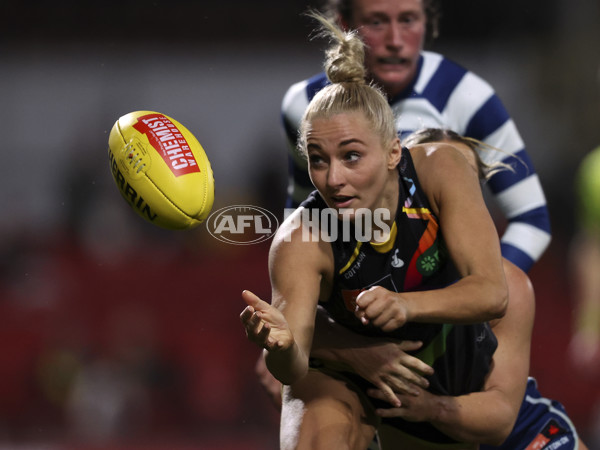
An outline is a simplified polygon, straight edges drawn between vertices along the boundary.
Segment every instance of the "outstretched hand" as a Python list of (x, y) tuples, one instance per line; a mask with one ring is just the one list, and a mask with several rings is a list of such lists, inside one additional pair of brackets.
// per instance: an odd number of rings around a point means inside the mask
[(276, 308), (270, 304), (262, 300), (252, 292), (245, 290), (242, 293), (242, 297), (248, 306), (240, 313), (240, 318), (245, 328), (246, 334), (249, 340), (260, 347), (269, 351), (287, 349), (294, 343), (294, 339), (284, 315)]

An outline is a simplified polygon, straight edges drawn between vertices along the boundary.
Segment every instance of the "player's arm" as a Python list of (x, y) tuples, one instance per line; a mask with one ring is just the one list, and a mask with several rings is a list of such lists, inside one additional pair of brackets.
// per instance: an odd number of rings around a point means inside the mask
[[(505, 316), (491, 325), (498, 340), (498, 347), (494, 355), (493, 366), (482, 391), (461, 396), (437, 396), (422, 390), (418, 396), (398, 395), (403, 407), (377, 410), (378, 415), (385, 417), (401, 417), (410, 421), (424, 421), (429, 422), (444, 433), (458, 441), (494, 445), (500, 445), (509, 435), (514, 425), (524, 396), (529, 368), (530, 346), (535, 310), (535, 301), (532, 287), (527, 276), (515, 266), (505, 260), (509, 290), (510, 302)], [(377, 398), (385, 399), (383, 393), (371, 390), (370, 394)]]
[(407, 353), (418, 350), (422, 346), (422, 342), (410, 341), (400, 341), (361, 335), (356, 333), (345, 327), (340, 325), (330, 318), (326, 311), (318, 309), (311, 356), (344, 365), (379, 388), (386, 395), (386, 399), (393, 404), (400, 405), (393, 391), (411, 394), (415, 393), (415, 385), (426, 389), (430, 384), (423, 375), (433, 375), (433, 369), (419, 359)]
[(291, 384), (304, 376), (308, 369), (308, 358), (312, 342), (316, 309), (322, 288), (327, 288), (327, 273), (333, 265), (330, 247), (321, 241), (315, 242), (303, 239), (301, 227), (293, 227), (293, 214), (279, 229), (272, 244), (269, 256), (269, 270), (272, 288), (272, 297), (271, 304), (263, 301), (248, 291), (244, 291), (243, 298), (248, 305), (241, 315), (249, 340), (264, 348), (266, 364), (271, 373), (284, 384)]
[(472, 323), (488, 321), (503, 316), (507, 303), (507, 291), (496, 228), (484, 202), (477, 174), (469, 164), (466, 158), (454, 147), (436, 143), (414, 146), (411, 151), (421, 185), (429, 199), (433, 212), (437, 215), (447, 249), (459, 273), (459, 281), (445, 288), (418, 292), (393, 293), (378, 286), (362, 293), (357, 298), (358, 309), (357, 314), (365, 322), (370, 322), (386, 331), (390, 331), (401, 326), (407, 321), (431, 323)]
[[(454, 147), (443, 144), (422, 145), (416, 152), (415, 166), (422, 186), (430, 201), (430, 205), (438, 217), (440, 226), (448, 252), (461, 277), (455, 284), (443, 289), (443, 295), (436, 295), (435, 302), (420, 302), (421, 314), (435, 318), (437, 311), (433, 309), (424, 309), (432, 307), (440, 309), (439, 318), (453, 321), (486, 321), (501, 317), (507, 306), (507, 290), (500, 249), (497, 236), (497, 230), (484, 201), (478, 176), (465, 156)], [(448, 316), (447, 311), (455, 312), (455, 316)]]
[(503, 256), (510, 260), (527, 272), (539, 258), (551, 242), (551, 231), (549, 214), (542, 186), (529, 157), (523, 148), (515, 157), (511, 156), (505, 158), (503, 162), (510, 164), (515, 170), (498, 172), (489, 179), (487, 185), (494, 196), (499, 207), (508, 221), (506, 229), (501, 238), (501, 245)]
[(308, 104), (308, 99), (306, 93), (308, 80), (305, 80), (294, 84), (287, 91), (282, 101), (281, 110), (281, 118), (286, 140), (288, 155), (288, 181), (286, 205), (287, 208), (296, 208), (314, 189), (308, 173), (306, 159), (300, 155), (297, 149), (298, 130), (302, 116)]
[[(311, 356), (322, 360), (331, 361), (345, 366), (376, 386), (384, 393), (386, 401), (393, 405), (399, 406), (400, 402), (394, 392), (416, 394), (415, 385), (426, 388), (430, 385), (424, 375), (433, 375), (433, 369), (422, 361), (408, 353), (417, 350), (422, 347), (422, 342), (408, 341), (396, 341), (357, 334), (333, 321), (322, 308), (318, 308), (315, 326)], [(281, 383), (268, 371), (262, 354), (256, 363), (255, 370), (261, 384), (274, 403), (277, 408), (281, 408)]]
[(470, 73), (469, 80), (473, 85), (468, 89), (482, 93), (487, 92), (490, 97), (480, 96), (481, 102), (474, 102), (472, 96), (454, 96), (449, 107), (455, 111), (468, 112), (462, 117), (471, 117), (463, 130), (457, 130), (462, 134), (478, 139), (501, 151), (486, 151), (479, 154), (486, 163), (502, 160), (513, 167), (514, 171), (501, 171), (496, 173), (486, 184), (508, 223), (501, 240), (502, 255), (526, 272), (540, 257), (548, 246), (551, 240), (550, 218), (544, 193), (533, 163), (527, 152), (525, 144), (515, 124), (506, 108), (489, 83)]

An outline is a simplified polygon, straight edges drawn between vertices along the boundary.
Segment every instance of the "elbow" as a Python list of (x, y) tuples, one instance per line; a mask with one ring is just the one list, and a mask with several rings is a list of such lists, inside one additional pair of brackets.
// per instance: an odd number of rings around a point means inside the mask
[(291, 385), (305, 377), (308, 372), (308, 359), (304, 358), (291, 364), (279, 360), (267, 351), (265, 353), (265, 359), (266, 365), (269, 371), (278, 381), (285, 385)]
[(513, 430), (517, 416), (509, 404), (499, 406), (494, 416), (494, 420), (488, 420), (484, 426), (476, 430), (466, 431), (463, 433), (457, 432), (455, 436), (450, 436), (461, 442), (470, 443), (475, 443), (494, 447), (498, 447), (502, 446)]
[(506, 313), (508, 306), (509, 297), (508, 295), (508, 291), (505, 287), (499, 297), (498, 304), (495, 313), (497, 318), (503, 318)]
[(492, 434), (481, 440), (477, 443), (484, 445), (488, 445), (494, 447), (500, 447), (506, 440), (512, 431), (512, 427), (505, 429), (496, 433)]
[[(471, 411), (463, 415), (455, 409), (448, 410), (439, 418), (431, 422), (438, 429), (456, 441), (468, 444), (474, 444), (494, 446), (500, 446), (504, 443), (511, 433), (513, 429), (517, 418), (518, 408), (511, 407), (510, 403), (505, 401), (500, 398), (494, 397), (493, 400), (496, 407), (491, 411), (474, 413), (478, 408), (470, 405)], [(451, 417), (447, 414), (451, 412)]]
[(506, 313), (508, 306), (509, 299), (508, 290), (506, 283), (499, 283), (494, 289), (492, 294), (488, 297), (489, 301), (489, 307), (488, 312), (490, 317), (487, 320), (501, 319)]
[(480, 434), (478, 443), (495, 447), (503, 445), (506, 440), (510, 435), (515, 425), (518, 415), (519, 409), (519, 405), (514, 405), (507, 401), (498, 401), (496, 406), (497, 408), (494, 415), (494, 419), (489, 421), (491, 427)]
[[(495, 447), (498, 447), (504, 444), (504, 443), (511, 433), (514, 427), (516, 416), (514, 420), (503, 420), (496, 424), (494, 430), (490, 430), (490, 432), (481, 437), (478, 443), (483, 445), (487, 445)], [(512, 417), (512, 415), (508, 413), (508, 417)]]
[(496, 446), (501, 446), (506, 440), (508, 438), (514, 427), (514, 420), (512, 421), (507, 421), (504, 423), (500, 424), (494, 432), (490, 433), (488, 439), (483, 439), (480, 443), (485, 445)]
[(299, 370), (293, 373), (285, 374), (280, 375), (275, 377), (284, 385), (291, 385), (300, 380), (308, 373), (308, 369), (304, 370)]

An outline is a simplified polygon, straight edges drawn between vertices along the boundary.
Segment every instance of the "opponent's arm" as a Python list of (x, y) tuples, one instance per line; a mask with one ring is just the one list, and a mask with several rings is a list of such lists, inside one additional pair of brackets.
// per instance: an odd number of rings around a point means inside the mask
[[(526, 272), (539, 259), (551, 241), (550, 217), (542, 186), (526, 147), (517, 127), (502, 101), (488, 82), (470, 71), (461, 82), (463, 95), (453, 95), (445, 110), (457, 112), (458, 116), (453, 119), (462, 124), (455, 129), (459, 134), (477, 139), (500, 151), (480, 151), (480, 155), (485, 162), (490, 163), (501, 160), (513, 167), (514, 171), (500, 171), (493, 175), (486, 185), (508, 223), (501, 240), (502, 255)], [(479, 92), (477, 101), (469, 92)]]
[(308, 174), (306, 159), (301, 156), (297, 149), (297, 145), (298, 131), (303, 113), (307, 107), (309, 100), (306, 93), (308, 80), (294, 83), (287, 91), (282, 101), (281, 110), (281, 118), (286, 140), (288, 155), (288, 181), (286, 205), (287, 208), (295, 208), (315, 189)]
[(495, 148), (504, 150), (501, 152), (486, 152), (482, 157), (488, 162), (499, 160), (512, 166), (515, 171), (502, 171), (495, 173), (485, 185), (493, 195), (497, 205), (508, 222), (501, 239), (501, 249), (503, 256), (527, 273), (533, 264), (540, 258), (551, 242), (551, 230), (550, 217), (543, 189), (533, 163), (528, 153), (515, 124), (510, 119), (499, 99), (496, 97), (493, 102), (488, 102), (488, 109), (485, 115), (477, 114), (469, 128), (474, 132), (483, 129), (490, 132), (489, 123), (491, 113), (503, 123), (501, 132), (491, 132), (486, 136), (474, 134), (472, 136), (481, 140)]
[[(493, 366), (482, 391), (460, 396), (437, 396), (422, 390), (418, 396), (397, 395), (403, 406), (399, 408), (381, 409), (376, 412), (383, 417), (400, 417), (410, 421), (424, 421), (429, 422), (444, 433), (458, 441), (494, 445), (500, 445), (510, 433), (514, 425), (524, 396), (529, 368), (530, 346), (535, 310), (535, 301), (532, 287), (526, 274), (509, 262), (505, 261), (510, 298), (510, 302), (505, 316), (491, 325), (498, 340), (498, 347), (493, 358)], [(377, 398), (385, 399), (383, 392), (371, 391), (370, 394)]]
[(366, 336), (358, 334), (338, 324), (329, 317), (326, 311), (319, 308), (317, 315), (314, 340), (311, 352), (311, 356), (345, 365), (351, 370), (378, 387), (386, 396), (387, 401), (399, 406), (399, 402), (393, 391), (411, 394), (416, 394), (415, 385), (426, 389), (430, 384), (423, 375), (433, 375), (433, 369), (422, 361), (406, 352), (416, 351), (422, 346), (422, 342), (408, 341), (400, 341)]
[[(429, 381), (422, 375), (433, 375), (433, 369), (429, 366), (407, 352), (418, 350), (422, 346), (422, 342), (408, 341), (396, 341), (357, 334), (333, 321), (322, 308), (318, 308), (315, 326), (311, 356), (322, 360), (331, 361), (345, 366), (376, 386), (385, 395), (385, 399), (393, 405), (400, 406), (400, 402), (397, 398), (395, 392), (416, 394), (415, 385), (424, 388), (429, 387)], [(281, 408), (281, 383), (268, 371), (262, 354), (256, 363), (255, 370), (261, 384), (277, 408)]]

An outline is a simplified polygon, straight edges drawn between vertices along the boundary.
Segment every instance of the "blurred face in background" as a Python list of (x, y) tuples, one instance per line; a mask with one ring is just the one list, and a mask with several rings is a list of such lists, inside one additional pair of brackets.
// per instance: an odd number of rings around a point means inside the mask
[(426, 16), (422, 0), (353, 0), (352, 9), (352, 23), (344, 24), (349, 28), (358, 30), (366, 45), (365, 65), (372, 79), (383, 88), (387, 95), (391, 98), (403, 91), (412, 81), (416, 75), (420, 53), (425, 42), (426, 26)]

